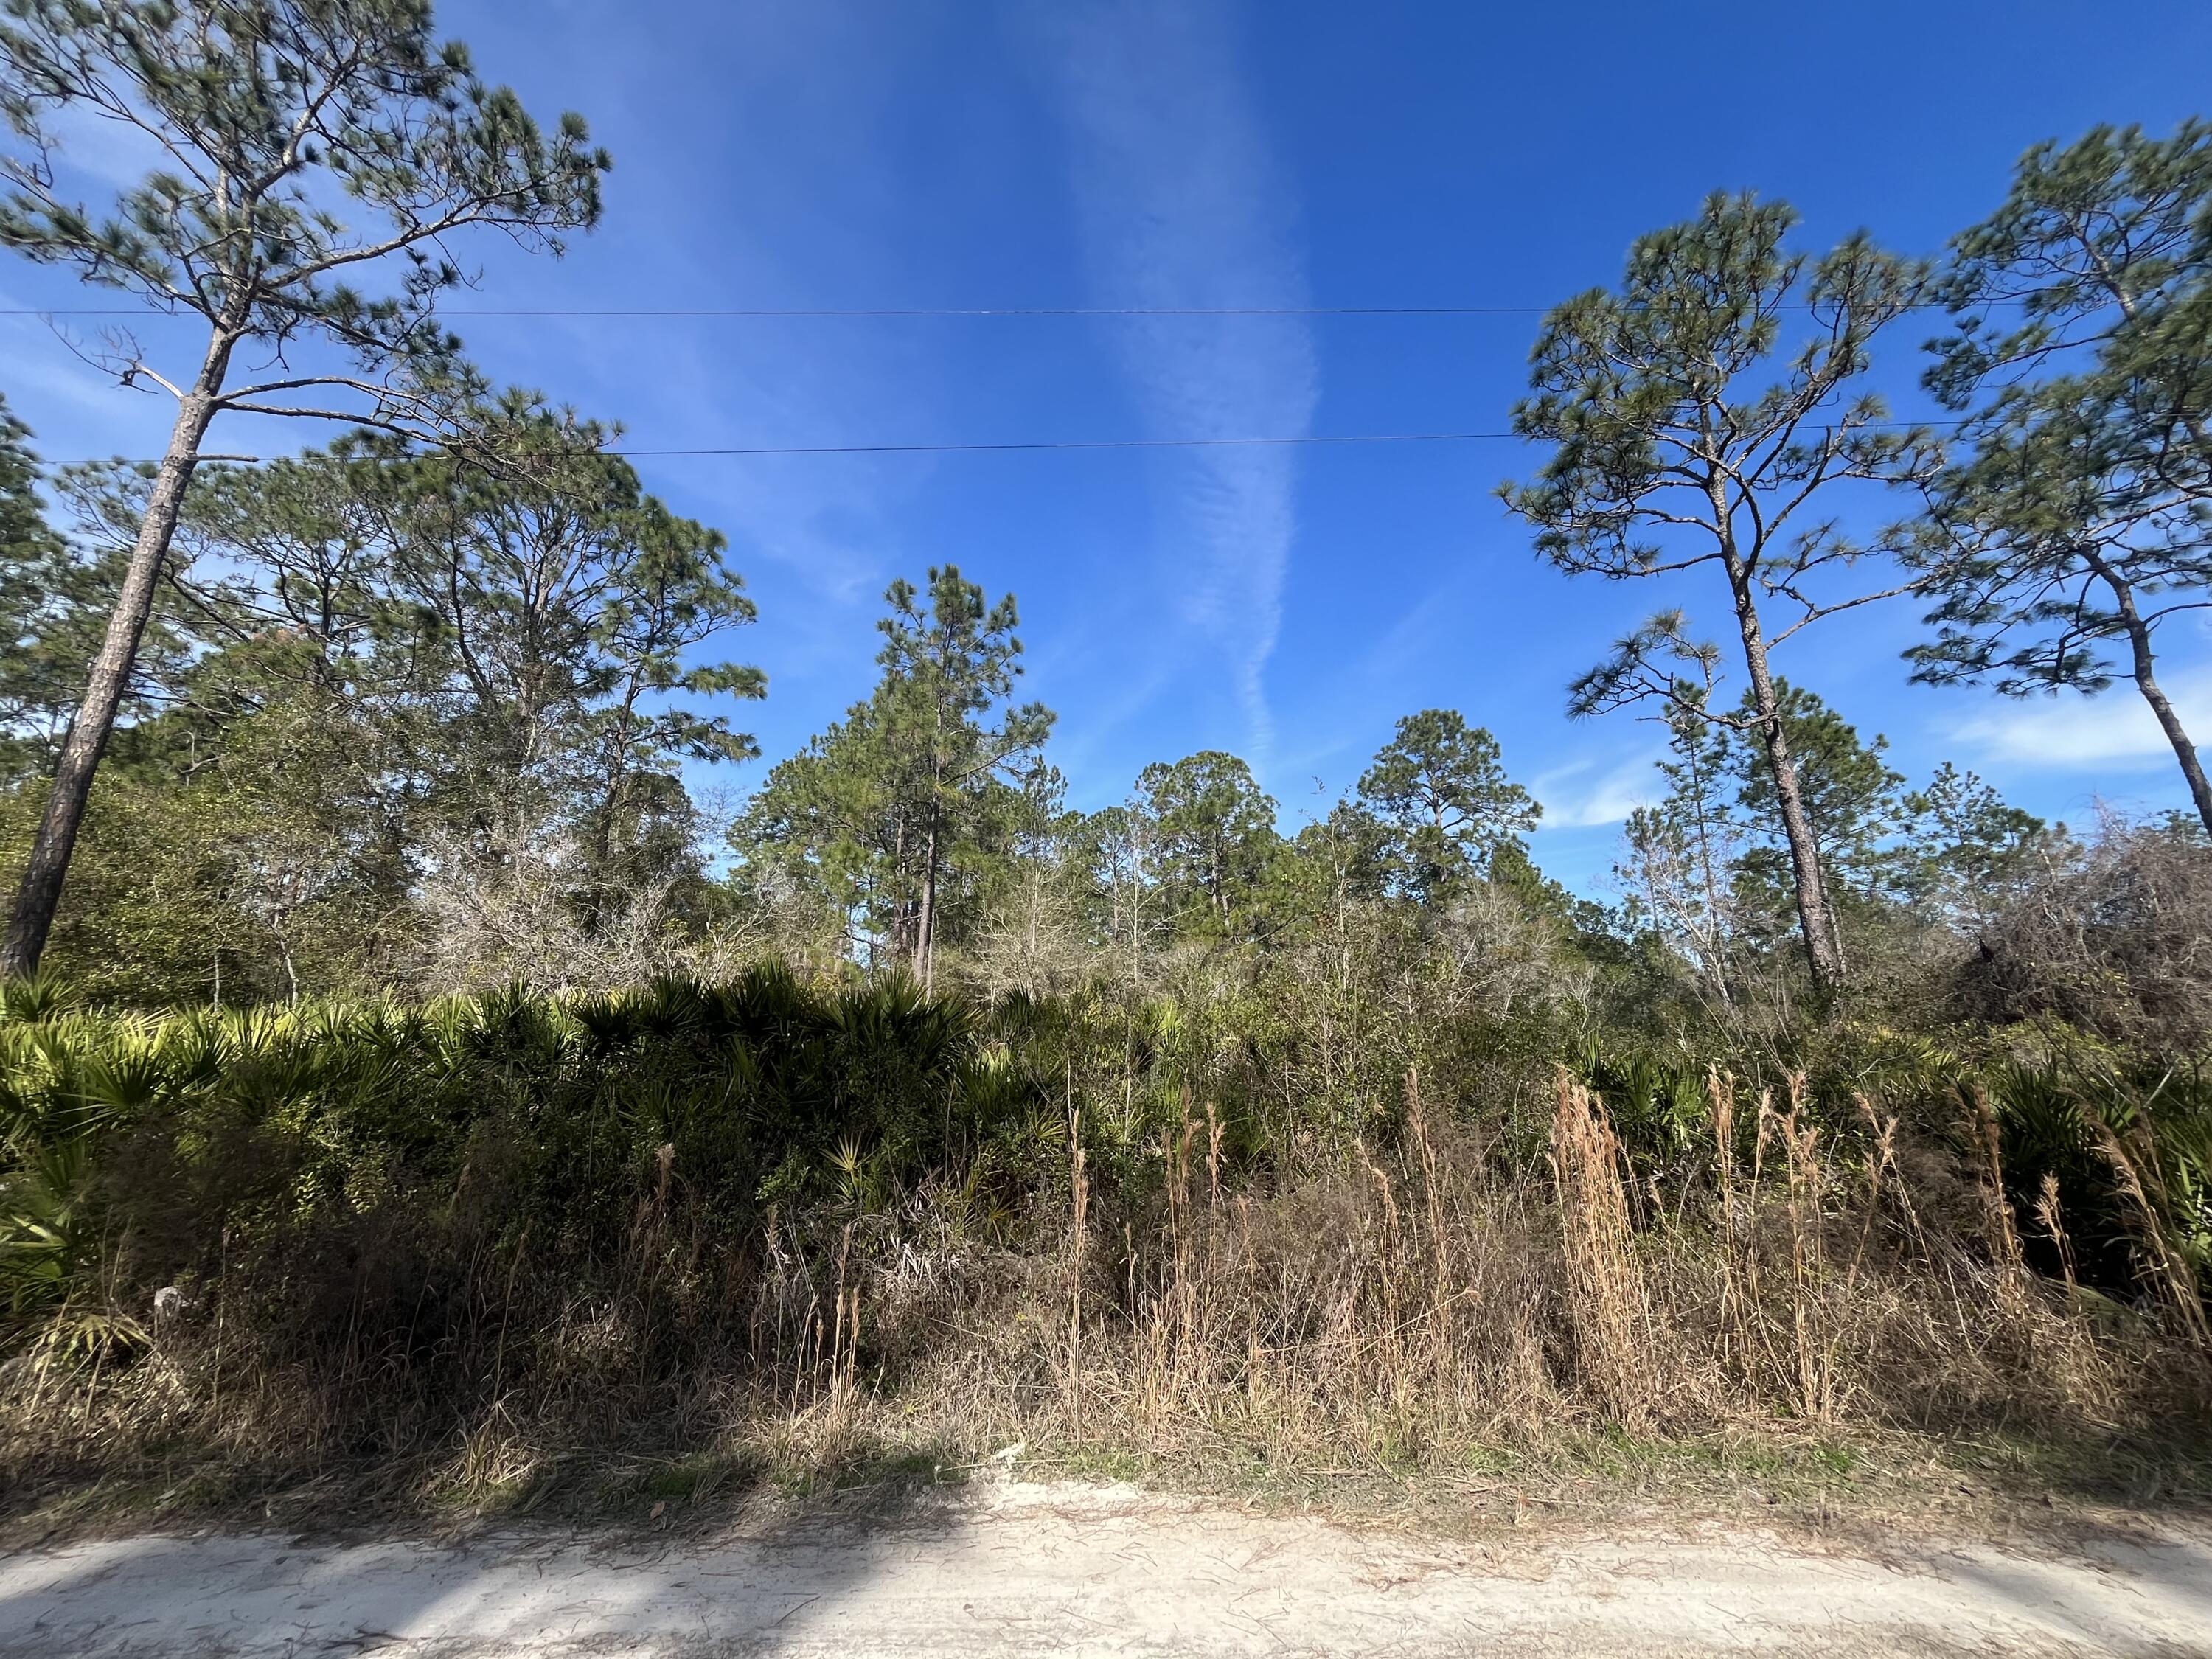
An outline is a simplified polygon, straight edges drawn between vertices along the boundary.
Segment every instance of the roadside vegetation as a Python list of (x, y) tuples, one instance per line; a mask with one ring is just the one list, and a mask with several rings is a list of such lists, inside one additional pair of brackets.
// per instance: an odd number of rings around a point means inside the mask
[[(1853, 240), (1808, 256), (1783, 205), (1728, 196), (1635, 245), (1620, 287), (1571, 299), (1546, 319), (1516, 423), (1539, 450), (1504, 501), (1565, 573), (1675, 586), (1719, 575), (1728, 648), (1678, 605), (1618, 641), (1570, 692), (1577, 713), (1653, 718), (1668, 747), (1602, 897), (1571, 893), (1534, 861), (1540, 809), (1467, 698), (1402, 718), (1343, 799), (1292, 832), (1244, 759), (1215, 750), (1149, 765), (1103, 811), (1070, 809), (1048, 708), (1023, 697), (1019, 611), (944, 563), (887, 591), (875, 683), (836, 722), (725, 799), (710, 781), (757, 751), (730, 713), (766, 683), (729, 653), (754, 611), (719, 534), (649, 495), (604, 424), (471, 371), (434, 313), (458, 270), (404, 256), (475, 225), (539, 245), (592, 222), (604, 160), (570, 117), (548, 138), (403, 3), (95, 7), (22, 3), (0, 25), (0, 94), (17, 137), (0, 244), (208, 318), (216, 337), (336, 354), (282, 387), (233, 388), (212, 355), (162, 463), (41, 467), (19, 422), (0, 432), (0, 866), (25, 872), (0, 988), (0, 1487), (20, 1510), (91, 1492), (186, 1510), (330, 1492), (396, 1509), (525, 1507), (585, 1492), (702, 1497), (727, 1469), (1044, 1465), (1272, 1481), (1347, 1471), (1478, 1486), (1498, 1468), (1744, 1456), (1843, 1473), (1869, 1448), (2200, 1495), (2212, 1399), (2212, 802), (2159, 657), (2212, 578), (2212, 130), (2105, 131), (2030, 154), (2000, 210), (1929, 263)], [(1917, 608), (1921, 678), (2146, 700), (2196, 810), (2153, 820), (2046, 824), (1952, 764), (1914, 779), (1785, 662), (1801, 629), (1875, 603)], [(186, 159), (101, 216), (57, 195), (39, 125), (68, 104), (153, 122)], [(199, 189), (188, 151), (211, 143), (224, 177), (335, 169), (318, 185), (393, 220), (402, 298), (375, 303), (329, 284), (358, 247), (287, 193)], [(196, 459), (216, 414), (313, 386), (350, 430), (266, 465)], [(1908, 317), (1936, 333), (1923, 384), (1955, 420), (1903, 422), (1871, 390)]]

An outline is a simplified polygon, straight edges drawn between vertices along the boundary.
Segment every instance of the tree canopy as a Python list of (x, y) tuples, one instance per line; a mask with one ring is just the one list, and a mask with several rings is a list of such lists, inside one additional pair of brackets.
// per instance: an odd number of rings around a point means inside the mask
[[(210, 424), (225, 411), (342, 421), (409, 435), (459, 438), (484, 389), (434, 315), (439, 295), (467, 278), (449, 254), (449, 239), (479, 228), (557, 253), (562, 234), (595, 223), (606, 159), (573, 113), (544, 134), (511, 91), (480, 81), (463, 46), (434, 41), (428, 0), (15, 0), (0, 22), (0, 111), (17, 142), (0, 155), (0, 244), (38, 262), (73, 267), (88, 283), (124, 290), (164, 313), (197, 313), (208, 331), (198, 365), (160, 367), (125, 330), (89, 354), (129, 386), (159, 387), (178, 405), (168, 447), (151, 478), (102, 639), (64, 743), (0, 956), (0, 973), (29, 973), (42, 954), (100, 760), (125, 696), (191, 476)], [(160, 164), (100, 210), (64, 194), (53, 163), (64, 119), (112, 122), (155, 147)], [(263, 378), (239, 385), (230, 370), (246, 341), (268, 349)]]
[(2131, 679), (2159, 721), (2207, 830), (2212, 831), (2212, 791), (2193, 743), (2158, 675), (2160, 633), (2212, 603), (2212, 126), (2191, 120), (2162, 141), (2133, 128), (2099, 127), (2072, 145), (2039, 144), (2021, 160), (2005, 204), (1956, 240), (1956, 258), (1939, 291), (1951, 311), (1952, 331), (1935, 343), (1927, 385), (1948, 407), (1966, 412), (1959, 458), (1937, 481), (1931, 518), (1940, 532), (1918, 553), (1936, 602), (1927, 616), (1934, 636), (1907, 651), (1917, 678), (1936, 684), (1988, 681), (2007, 695), (2103, 690), (2120, 676)]
[[(1875, 337), (1919, 301), (1929, 272), (1856, 234), (1814, 261), (1785, 246), (1797, 217), (1784, 204), (1716, 193), (1696, 218), (1638, 239), (1620, 290), (1590, 289), (1548, 314), (1531, 358), (1531, 396), (1516, 407), (1515, 430), (1552, 447), (1533, 482), (1500, 487), (1508, 508), (1535, 526), (1537, 550), (1565, 572), (1620, 580), (1683, 574), (1711, 566), (1723, 579), (1750, 690), (1746, 721), (1762, 738), (1788, 834), (1796, 908), (1812, 975), (1824, 996), (1838, 994), (1846, 976), (1817, 849), (1805, 817), (1768, 658), (1771, 650), (1813, 623), (1902, 590), (1899, 586), (1837, 588), (1837, 579), (1874, 552), (1901, 552), (1916, 533), (1902, 526), (1864, 544), (1827, 505), (1838, 486), (1908, 484), (1927, 476), (1936, 452), (1925, 428), (1899, 428), (1866, 381)], [(1623, 639), (1612, 659), (1577, 686), (1577, 713), (1659, 699), (1705, 716), (1705, 685), (1686, 685), (1677, 665), (1685, 645), (1679, 611)]]

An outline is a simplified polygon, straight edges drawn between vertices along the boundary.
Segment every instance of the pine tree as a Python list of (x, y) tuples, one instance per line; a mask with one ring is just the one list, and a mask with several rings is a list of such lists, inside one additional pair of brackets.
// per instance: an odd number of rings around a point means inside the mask
[(1980, 929), (1996, 915), (2031, 876), (2063, 856), (2069, 843), (2063, 823), (2050, 828), (2040, 819), (2005, 802), (1996, 792), (1972, 772), (1962, 772), (1947, 760), (1925, 787), (1907, 796), (1904, 804), (1911, 823), (1902, 848), (1901, 896), (1924, 915), (1931, 911), (1960, 930)]
[[(51, 926), (94, 775), (125, 694), (192, 474), (211, 423), (226, 410), (365, 422), (412, 434), (446, 428), (452, 390), (471, 383), (434, 313), (439, 293), (463, 279), (443, 250), (457, 233), (485, 227), (557, 252), (560, 232), (592, 226), (599, 213), (599, 176), (609, 164), (571, 114), (547, 137), (508, 90), (483, 85), (459, 44), (434, 42), (427, 0), (15, 0), (0, 27), (0, 108), (21, 145), (0, 159), (0, 245), (206, 323), (204, 350), (186, 374), (167, 375), (125, 337), (113, 340), (110, 362), (123, 383), (156, 386), (176, 399), (177, 412), (102, 641), (63, 750), (0, 957), (0, 976), (33, 971)], [(63, 122), (88, 118), (123, 123), (161, 149), (163, 164), (101, 213), (63, 194), (50, 163)], [(233, 359), (254, 343), (284, 367), (255, 383), (234, 383)], [(370, 298), (351, 281), (397, 267), (397, 293)], [(315, 366), (319, 349), (351, 361)], [(368, 228), (339, 217), (350, 204)]]
[(929, 570), (926, 591), (898, 580), (885, 592), (891, 614), (880, 621), (882, 678), (872, 696), (798, 756), (777, 766), (732, 832), (732, 842), (749, 861), (777, 865), (815, 885), (858, 924), (861, 943), (884, 946), (931, 988), (951, 894), (972, 909), (983, 866), (1023, 833), (1029, 817), (1023, 795), (1054, 718), (1040, 702), (1006, 706), (1021, 670), (1018, 609), (1011, 594), (994, 604), (950, 565)]
[(1277, 803), (1261, 790), (1244, 760), (1222, 751), (1207, 750), (1171, 763), (1154, 763), (1139, 773), (1130, 809), (1143, 823), (1152, 854), (1154, 891), (1181, 931), (1193, 936), (1235, 940), (1249, 935), (1254, 921), (1254, 907), (1282, 844), (1275, 828)]
[(2164, 626), (2212, 605), (2212, 125), (2191, 120), (2164, 141), (2130, 129), (2099, 128), (2064, 149), (2046, 143), (2021, 159), (2009, 197), (1992, 217), (1961, 234), (1942, 289), (1955, 322), (1927, 380), (1950, 408), (1972, 411), (1961, 434), (1962, 459), (1942, 475), (1933, 498), (1934, 536), (1919, 556), (1939, 602), (1927, 617), (1936, 636), (1907, 653), (1919, 679), (1935, 684), (1989, 681), (2005, 695), (2096, 691), (2130, 678), (2158, 720), (2205, 828), (2212, 832), (2212, 783), (2157, 671), (2159, 636)]
[(37, 763), (75, 702), (82, 660), (76, 656), (88, 603), (97, 599), (97, 582), (47, 523), (39, 489), (40, 466), (29, 446), (31, 433), (0, 398), (0, 611), (9, 631), (0, 661), (0, 776), (10, 781)]
[[(1565, 302), (1548, 316), (1533, 356), (1532, 396), (1516, 408), (1516, 431), (1554, 447), (1534, 483), (1500, 489), (1509, 508), (1536, 526), (1538, 550), (1565, 571), (1625, 580), (1713, 567), (1724, 580), (1750, 684), (1750, 715), (1706, 714), (1724, 723), (1743, 718), (1765, 747), (1787, 835), (1801, 933), (1817, 991), (1831, 999), (1844, 988), (1826, 886), (1801, 795), (1769, 660), (1771, 650), (1814, 621), (1902, 589), (1827, 592), (1834, 576), (1872, 551), (1895, 551), (1909, 537), (1901, 528), (1869, 547), (1846, 538), (1834, 516), (1804, 523), (1841, 484), (1907, 483), (1926, 475), (1935, 458), (1927, 432), (1893, 429), (1881, 399), (1862, 390), (1875, 335), (1918, 301), (1925, 273), (1855, 234), (1814, 263), (1784, 247), (1796, 216), (1786, 205), (1716, 194), (1698, 218), (1638, 240), (1620, 293), (1593, 290)], [(1577, 713), (1687, 695), (1668, 659), (1683, 648), (1679, 615), (1632, 635), (1577, 689)], [(1808, 307), (1802, 338), (1784, 343), (1784, 321), (1795, 307)], [(1775, 604), (1789, 619), (1778, 629), (1765, 613)], [(1750, 385), (1786, 349), (1774, 377)]]
[(1359, 801), (1390, 830), (1398, 889), (1423, 904), (1440, 904), (1490, 873), (1493, 860), (1503, 848), (1526, 848), (1521, 838), (1534, 827), (1542, 810), (1524, 788), (1507, 779), (1495, 738), (1486, 728), (1470, 728), (1457, 711), (1431, 709), (1400, 720), (1394, 736), (1358, 782)]
[[(1887, 763), (1887, 739), (1879, 734), (1868, 744), (1850, 724), (1815, 695), (1778, 678), (1775, 701), (1795, 764), (1803, 815), (1830, 886), (1833, 951), (1838, 961), (1848, 962), (1846, 915), (1867, 912), (1896, 896), (1899, 873), (1899, 837), (1910, 823), (1903, 776)], [(1738, 801), (1761, 839), (1741, 860), (1741, 874), (1757, 890), (1781, 901), (1787, 891), (1787, 827), (1765, 746), (1737, 732), (1729, 746), (1729, 762), (1740, 790)]]

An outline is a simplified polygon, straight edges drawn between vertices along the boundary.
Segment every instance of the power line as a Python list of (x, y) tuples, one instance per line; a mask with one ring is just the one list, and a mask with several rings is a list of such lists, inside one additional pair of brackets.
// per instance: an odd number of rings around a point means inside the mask
[(932, 453), (978, 453), (1030, 451), (1185, 448), (1450, 442), (1514, 438), (1522, 435), (1510, 431), (1468, 431), (1461, 432), (1266, 435), (1208, 438), (1168, 438), (896, 443), (803, 446), (759, 446), (650, 449), (617, 449), (607, 452), (629, 457), (748, 456)]
[[(1291, 434), (1204, 438), (1166, 438), (738, 446), (655, 448), (608, 447), (597, 453), (617, 458), (758, 457), (874, 454), (1079, 451), (1430, 443), (1512, 439), (1522, 435), (1510, 431), (1467, 431), (1460, 432)], [(206, 454), (197, 457), (198, 461), (252, 464), (299, 459), (296, 455)], [(423, 451), (390, 458), (397, 462), (437, 452)]]
[[(1417, 433), (1294, 434), (1211, 438), (1175, 438), (849, 444), (842, 445), (749, 446), (673, 448), (610, 448), (601, 453), (622, 458), (760, 457), (826, 455), (1130, 450), (1444, 443), (1526, 439), (1526, 434), (1509, 430)], [(1966, 423), (1955, 418), (1915, 422), (1896, 422), (1870, 423), (1858, 429), (1910, 429), (1917, 426), (1954, 426)], [(230, 458), (264, 461), (268, 457)]]
[[(1221, 318), (1251, 317), (1435, 317), (1548, 314), (1556, 307), (1516, 305), (1376, 305), (1354, 306), (850, 307), (438, 307), (441, 317), (499, 319), (779, 319), (1137, 318), (1146, 317)], [(152, 307), (143, 306), (125, 307), (3, 307), (0, 317), (112, 317), (148, 315)], [(1782, 309), (1814, 309), (1813, 302), (1789, 302)], [(1927, 301), (1904, 309), (1942, 308), (1941, 302)]]
[[(647, 459), (1095, 451), (1445, 443), (1522, 439), (1525, 435), (1510, 430), (1467, 430), (1410, 433), (1282, 434), (1206, 438), (1151, 438), (732, 446), (641, 448), (611, 447), (597, 452), (614, 458)], [(198, 457), (198, 461), (255, 465), (297, 459), (297, 454), (275, 456), (206, 453)], [(1944, 418), (1928, 421), (1869, 422), (1858, 429), (1911, 429), (1918, 427), (1961, 425), (1962, 418)], [(417, 459), (417, 453), (389, 458), (396, 461)]]

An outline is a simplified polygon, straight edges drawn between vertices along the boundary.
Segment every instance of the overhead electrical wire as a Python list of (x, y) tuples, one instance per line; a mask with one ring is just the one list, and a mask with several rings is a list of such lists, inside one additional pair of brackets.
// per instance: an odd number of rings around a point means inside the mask
[[(775, 319), (1216, 317), (1432, 317), (1547, 314), (1550, 307), (1491, 305), (1390, 305), (1370, 306), (862, 307), (440, 307), (439, 316), (501, 319)], [(1512, 440), (1521, 435), (1509, 429), (1407, 433), (1284, 434), (1203, 438), (1157, 438), (723, 446), (691, 447), (611, 448), (606, 453), (642, 459), (1137, 450), (1447, 443)], [(76, 317), (143, 316), (147, 307), (0, 307), (0, 316)], [(210, 455), (200, 459), (253, 465), (284, 457)], [(1810, 309), (1809, 302), (1795, 302), (1785, 308)]]
[[(441, 317), (514, 318), (825, 319), (1033, 318), (1097, 318), (1136, 316), (1433, 316), (1543, 313), (1549, 307), (1501, 306), (1358, 306), (1352, 307), (438, 307), (435, 314)], [(148, 314), (149, 307), (0, 307), (0, 316), (126, 316)]]
[(1342, 444), (1424, 443), (1512, 438), (1520, 435), (1510, 432), (1467, 431), (1388, 434), (1320, 434), (1201, 438), (1157, 438), (879, 443), (843, 445), (731, 447), (650, 449), (611, 448), (608, 453), (635, 457), (934, 453), (1260, 447)]
[[(654, 459), (1133, 450), (1441, 443), (1519, 439), (1524, 435), (1510, 430), (1427, 432), (1424, 433), (1321, 434), (1204, 438), (1151, 438), (978, 441), (939, 441), (641, 448), (608, 447), (598, 453), (621, 459)], [(195, 458), (200, 462), (252, 465), (298, 459), (296, 454), (273, 456), (205, 453)], [(1930, 421), (1869, 422), (1856, 429), (1909, 429), (1915, 427), (1960, 425), (1960, 419), (1948, 418)]]
[[(439, 307), (434, 313), (441, 317), (530, 319), (569, 318), (704, 319), (801, 319), (1208, 317), (1436, 317), (1548, 314), (1556, 307), (1510, 305), (1372, 305), (1369, 306), (1087, 307)], [(143, 305), (121, 307), (0, 307), (0, 317), (100, 317), (197, 314), (182, 309), (168, 313)], [(1780, 309), (1814, 309), (1814, 302), (1786, 302)], [(1940, 302), (1927, 301), (1902, 309), (1942, 308)]]
[[(1515, 438), (1521, 435), (1506, 430), (1419, 433), (1292, 434), (1205, 438), (1154, 438), (975, 441), (940, 441), (637, 448), (610, 447), (598, 453), (624, 459), (658, 459), (1111, 450), (1128, 450), (1451, 442)], [(198, 461), (251, 465), (297, 459), (296, 455), (273, 456), (205, 453), (195, 458)]]

